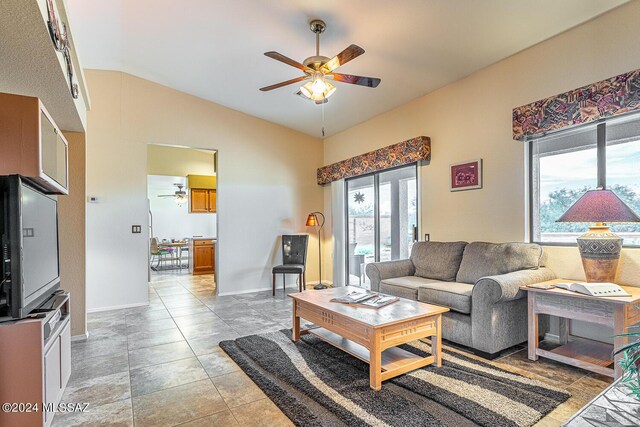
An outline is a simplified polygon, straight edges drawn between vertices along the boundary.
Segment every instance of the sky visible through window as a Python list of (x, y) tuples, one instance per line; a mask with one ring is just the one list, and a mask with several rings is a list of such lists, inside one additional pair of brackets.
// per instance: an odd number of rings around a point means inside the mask
[[(597, 158), (596, 147), (587, 149), (539, 158), (540, 184), (539, 194), (540, 206), (540, 223), (541, 241), (574, 242), (577, 235), (581, 234), (581, 230), (586, 231), (586, 224), (563, 224), (554, 222), (586, 189), (595, 189), (597, 184)], [(607, 188), (614, 190), (636, 213), (640, 214), (640, 139), (618, 144), (608, 145), (606, 150), (607, 164)], [(612, 224), (611, 229), (625, 238), (625, 244), (640, 245), (640, 224)]]
[[(549, 196), (553, 191), (565, 188), (580, 188), (584, 187), (595, 188), (597, 184), (597, 165), (596, 148), (540, 158), (540, 202), (549, 201)], [(640, 195), (640, 139), (633, 142), (607, 146), (607, 185), (610, 187), (616, 184), (627, 186)]]

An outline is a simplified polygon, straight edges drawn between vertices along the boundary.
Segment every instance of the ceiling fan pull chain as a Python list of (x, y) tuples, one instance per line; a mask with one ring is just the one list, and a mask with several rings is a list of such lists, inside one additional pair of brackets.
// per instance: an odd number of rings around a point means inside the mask
[(322, 115), (322, 134), (323, 138), (325, 135), (325, 131), (324, 127), (325, 121), (325, 116), (324, 111), (325, 107), (325, 103), (324, 101), (321, 105)]

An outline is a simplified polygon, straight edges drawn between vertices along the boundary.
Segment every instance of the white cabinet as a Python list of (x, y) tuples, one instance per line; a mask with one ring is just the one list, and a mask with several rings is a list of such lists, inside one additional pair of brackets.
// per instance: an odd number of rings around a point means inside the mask
[[(58, 403), (61, 396), (61, 365), (60, 338), (57, 337), (46, 352), (44, 356), (44, 387), (45, 391), (44, 396), (44, 402), (47, 408)], [(54, 415), (45, 408), (43, 408), (45, 413), (45, 424), (49, 424)]]
[[(54, 407), (59, 403), (71, 373), (71, 346), (70, 323), (67, 318), (66, 325), (62, 325), (60, 334), (54, 337), (49, 348), (45, 353), (44, 359), (45, 371), (44, 377), (45, 381), (45, 401), (48, 406)], [(52, 421), (54, 413), (45, 411), (45, 425), (47, 425)]]
[(70, 321), (62, 331), (60, 335), (61, 371), (61, 388), (64, 389), (71, 375), (71, 340)]
[[(69, 294), (61, 294), (56, 297), (56, 310), (50, 312), (42, 319), (33, 319), (14, 322), (6, 322), (0, 325), (0, 341), (6, 350), (0, 354), (0, 403), (38, 403), (38, 411), (24, 412), (0, 412), (0, 427), (32, 427), (50, 426), (55, 414), (44, 409), (55, 409), (63, 394), (71, 373), (71, 345), (69, 303)], [(54, 324), (50, 321), (60, 315), (60, 320)], [(49, 334), (47, 324), (53, 326)]]

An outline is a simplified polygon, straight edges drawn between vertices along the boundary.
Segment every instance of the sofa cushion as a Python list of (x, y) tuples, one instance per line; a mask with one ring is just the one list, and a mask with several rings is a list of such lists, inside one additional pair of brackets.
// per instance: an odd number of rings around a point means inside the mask
[(416, 242), (413, 246), (410, 258), (416, 269), (416, 276), (444, 281), (454, 281), (462, 260), (464, 250), (467, 244), (466, 242)]
[(408, 299), (417, 300), (418, 296), (418, 287), (434, 281), (432, 280), (415, 276), (404, 276), (395, 278), (385, 279), (380, 282), (380, 292)]
[(475, 284), (481, 277), (499, 275), (521, 270), (539, 268), (543, 252), (542, 247), (536, 244), (526, 243), (499, 243), (473, 242), (466, 246), (460, 267), (457, 274), (456, 282)]
[(452, 282), (434, 282), (421, 285), (418, 289), (418, 300), (422, 302), (442, 306), (447, 307), (454, 311), (465, 314), (470, 314), (471, 310), (471, 296), (474, 285), (464, 283)]

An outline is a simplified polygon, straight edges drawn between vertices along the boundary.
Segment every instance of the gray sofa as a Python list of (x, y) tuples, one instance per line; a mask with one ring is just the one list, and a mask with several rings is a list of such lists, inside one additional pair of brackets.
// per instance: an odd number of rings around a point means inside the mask
[[(367, 264), (366, 271), (372, 290), (401, 297), (447, 307), (451, 310), (443, 316), (443, 338), (474, 349), (475, 353), (487, 358), (496, 357), (500, 351), (527, 341), (527, 304), (526, 293), (518, 288), (523, 285), (554, 279), (556, 274), (544, 266), (544, 251), (539, 245), (526, 243), (444, 242), (416, 242), (413, 247), (410, 259)], [(541, 319), (540, 332), (546, 331), (546, 319)]]

